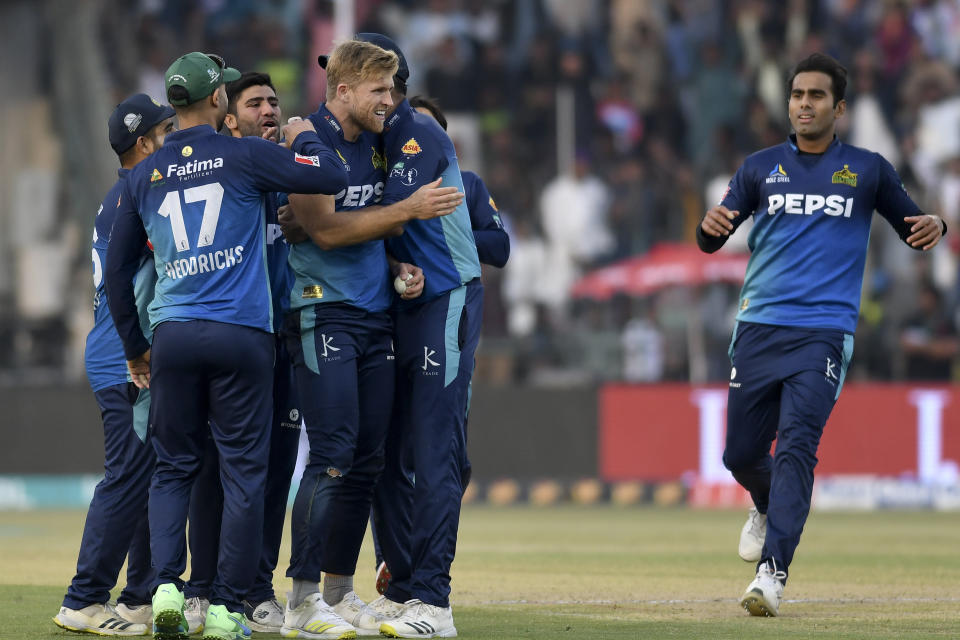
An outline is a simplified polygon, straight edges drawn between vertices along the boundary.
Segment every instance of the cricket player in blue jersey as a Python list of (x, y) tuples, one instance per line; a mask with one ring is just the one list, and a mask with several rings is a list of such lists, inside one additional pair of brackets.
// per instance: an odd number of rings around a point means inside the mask
[[(817, 53), (799, 62), (789, 78), (789, 118), (795, 133), (783, 144), (754, 153), (739, 168), (718, 205), (708, 210), (696, 234), (701, 250), (715, 252), (749, 215), (755, 218), (748, 242), (751, 252), (730, 349), (732, 366), (727, 411), (727, 430), (724, 464), (751, 496), (755, 506), (741, 533), (739, 553), (744, 560), (758, 563), (756, 577), (741, 598), (741, 604), (753, 616), (777, 616), (790, 565), (809, 511), (818, 445), (827, 420), (841, 390), (852, 353), (869, 235), (874, 210), (880, 213), (910, 247), (926, 251), (937, 245), (947, 226), (938, 216), (924, 214), (908, 195), (891, 164), (876, 153), (842, 143), (835, 135), (836, 122), (845, 112), (846, 69), (829, 56)], [(774, 438), (777, 442), (775, 457), (769, 454)]]
[[(346, 173), (336, 153), (321, 145), (310, 122), (299, 121), (284, 128), (291, 149), (255, 137), (235, 138), (216, 134), (227, 114), (227, 98), (223, 82), (237, 80), (241, 75), (218, 58), (197, 52), (177, 58), (164, 75), (168, 99), (177, 113), (182, 130), (168, 136), (163, 147), (131, 171), (125, 182), (109, 248), (106, 278), (110, 307), (135, 383), (152, 388), (150, 423), (157, 464), (150, 492), (149, 515), (155, 589), (152, 604), (155, 637), (167, 639), (184, 634), (182, 579), (186, 558), (184, 537), (190, 490), (201, 463), (208, 421), (219, 453), (224, 496), (217, 576), (211, 586), (210, 605), (204, 625), (205, 637), (242, 638), (251, 632), (244, 624), (242, 600), (253, 585), (261, 549), (275, 350), (270, 284), (265, 260), (266, 232), (264, 194), (275, 191), (334, 194), (346, 186)], [(135, 250), (149, 238), (153, 246), (158, 280), (149, 312), (154, 335), (152, 350), (138, 326), (131, 279), (139, 256)], [(308, 140), (313, 140), (312, 154), (298, 154)]]
[[(496, 204), (482, 180), (477, 174), (469, 171), (461, 171), (473, 235), (480, 263), (502, 268), (508, 260), (510, 248), (509, 236), (504, 229)], [(383, 594), (387, 589), (391, 576), (379, 543), (383, 521), (379, 514), (383, 508), (397, 509), (396, 505), (381, 505), (375, 496), (374, 507), (371, 522), (376, 559), (377, 575), (376, 586), (379, 593)], [(447, 131), (447, 121), (439, 106), (434, 100), (421, 96), (415, 96), (409, 99), (410, 105), (420, 113), (433, 117), (443, 129)], [(464, 490), (469, 482), (470, 470), (468, 460), (463, 482)]]
[[(99, 206), (93, 233), (94, 326), (86, 338), (85, 359), (87, 374), (104, 422), (105, 477), (97, 486), (86, 516), (76, 572), (54, 622), (67, 630), (114, 636), (144, 635), (151, 618), (150, 602), (152, 574), (147, 519), (147, 498), (155, 457), (146, 431), (150, 391), (138, 389), (131, 381), (121, 343), (108, 309), (103, 275), (114, 219), (121, 202), (121, 184), (130, 170), (162, 146), (165, 136), (174, 130), (174, 111), (144, 94), (133, 95), (116, 106), (108, 121), (109, 140), (121, 163), (118, 179)], [(145, 243), (138, 244), (138, 263), (133, 280), (137, 306), (145, 335), (150, 335), (145, 310), (152, 297), (156, 279), (152, 256)], [(118, 598), (116, 608), (108, 602), (125, 558), (128, 558), (127, 583)]]
[[(410, 527), (395, 526), (389, 521), (383, 529), (390, 534), (380, 541), (394, 577), (381, 605), (391, 603), (397, 616), (380, 625), (380, 633), (393, 637), (452, 637), (456, 633), (449, 601), (449, 573), (455, 550), (464, 472), (467, 467), (465, 427), (469, 386), (481, 321), (482, 291), (479, 262), (465, 202), (461, 202), (451, 214), (432, 220), (412, 220), (404, 225), (402, 235), (387, 238), (388, 250), (398, 261), (418, 265), (424, 272), (424, 293), (414, 300), (401, 300), (394, 310), (398, 383), (395, 396), (401, 417), (391, 429), (403, 435), (403, 444), (394, 435), (388, 444), (385, 471), (377, 487), (382, 505), (396, 505), (396, 514), (411, 514)], [(426, 185), (441, 183), (462, 190), (463, 185), (452, 141), (434, 119), (416, 112), (404, 98), (410, 69), (395, 42), (380, 34), (361, 33), (354, 37), (398, 54), (399, 62), (392, 93), (394, 107), (387, 117), (384, 134), (388, 174), (381, 205), (386, 208), (414, 197)], [(403, 447), (411, 447), (416, 484), (412, 492), (403, 467)], [(388, 519), (394, 510), (386, 509)]]
[[(391, 102), (392, 79), (398, 66), (396, 55), (364, 41), (347, 41), (322, 59), (327, 71), (327, 101), (310, 118), (322, 139), (335, 148), (348, 170), (348, 187), (333, 198), (290, 195), (291, 208), (310, 240), (292, 245), (290, 259), (295, 275), (287, 326), (311, 453), (295, 500), (292, 518), (292, 556), (287, 574), (294, 580), (281, 634), (315, 638), (342, 637), (347, 633), (377, 634), (383, 616), (365, 604), (353, 590), (353, 579), (375, 485), (383, 467), (384, 445), (391, 414), (395, 372), (392, 322), (388, 312), (393, 299), (392, 275), (407, 276), (408, 299), (422, 292), (423, 275), (418, 268), (408, 264), (389, 265), (382, 237), (415, 212), (410, 202), (379, 210), (373, 217), (366, 210), (379, 202), (384, 186), (386, 164), (379, 135)], [(412, 204), (429, 191), (442, 196), (431, 216), (449, 213), (463, 197), (454, 189), (425, 189)], [(318, 592), (323, 573), (323, 594)]]
[[(296, 461), (300, 431), (300, 411), (293, 383), (291, 362), (282, 333), (282, 322), (288, 306), (293, 276), (287, 260), (290, 247), (283, 238), (277, 219), (277, 194), (271, 193), (265, 196), (267, 223), (267, 267), (270, 277), (276, 337), (276, 355), (273, 380), (273, 407), (269, 449), (270, 453), (264, 497), (263, 546), (253, 587), (243, 600), (246, 623), (253, 631), (278, 633), (282, 625), (284, 610), (273, 591), (273, 572), (277, 564), (292, 474)], [(219, 464), (214, 440), (208, 438), (203, 466), (193, 486), (189, 513), (190, 580), (184, 585), (185, 611), (190, 632), (201, 631), (209, 604), (209, 590), (216, 574), (222, 500)], [(228, 103), (225, 127), (233, 137), (258, 137), (277, 143), (281, 118), (280, 103), (269, 74), (245, 71), (240, 79), (226, 84)]]

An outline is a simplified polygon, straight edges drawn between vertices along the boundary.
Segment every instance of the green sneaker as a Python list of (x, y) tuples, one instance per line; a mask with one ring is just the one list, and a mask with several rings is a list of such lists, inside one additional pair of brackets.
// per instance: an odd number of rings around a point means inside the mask
[(153, 596), (152, 602), (153, 616), (153, 631), (155, 640), (187, 640), (187, 627), (184, 612), (184, 597), (181, 591), (172, 583), (166, 583), (159, 586)]
[(230, 612), (224, 605), (210, 605), (203, 629), (203, 640), (245, 640), (251, 637), (251, 629), (244, 624), (244, 613)]

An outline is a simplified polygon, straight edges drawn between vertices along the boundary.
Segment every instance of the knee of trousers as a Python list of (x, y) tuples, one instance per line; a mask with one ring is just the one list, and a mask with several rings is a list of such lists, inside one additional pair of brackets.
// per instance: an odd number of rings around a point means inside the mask
[(733, 473), (743, 470), (748, 470), (762, 462), (769, 453), (769, 449), (754, 447), (730, 447), (728, 446), (724, 452), (722, 459), (725, 467)]

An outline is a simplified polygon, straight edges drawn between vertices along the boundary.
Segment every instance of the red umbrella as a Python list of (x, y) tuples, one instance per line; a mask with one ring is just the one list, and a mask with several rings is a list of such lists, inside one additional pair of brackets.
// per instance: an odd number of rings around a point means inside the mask
[(624, 259), (586, 274), (575, 283), (572, 290), (573, 297), (606, 300), (618, 293), (634, 296), (644, 296), (669, 286), (695, 286), (715, 282), (743, 283), (749, 254), (721, 252), (710, 254), (702, 252), (695, 245), (667, 243), (656, 244), (647, 254)]

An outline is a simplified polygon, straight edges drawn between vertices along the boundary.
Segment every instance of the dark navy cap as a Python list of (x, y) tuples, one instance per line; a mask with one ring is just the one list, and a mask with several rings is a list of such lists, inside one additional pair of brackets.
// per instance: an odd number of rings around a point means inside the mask
[[(377, 33), (366, 32), (362, 33), (357, 33), (353, 39), (368, 42), (386, 50), (394, 52), (398, 56), (399, 62), (398, 69), (395, 76), (404, 82), (408, 81), (409, 75), (409, 68), (402, 52), (394, 41), (385, 35)], [(321, 68), (326, 68), (330, 56), (322, 55), (318, 57), (318, 63)]]
[(110, 143), (115, 152), (120, 155), (132, 147), (140, 136), (144, 135), (152, 128), (164, 120), (175, 115), (173, 108), (168, 105), (162, 105), (146, 94), (141, 93), (129, 97), (116, 106), (108, 121), (108, 130)]

